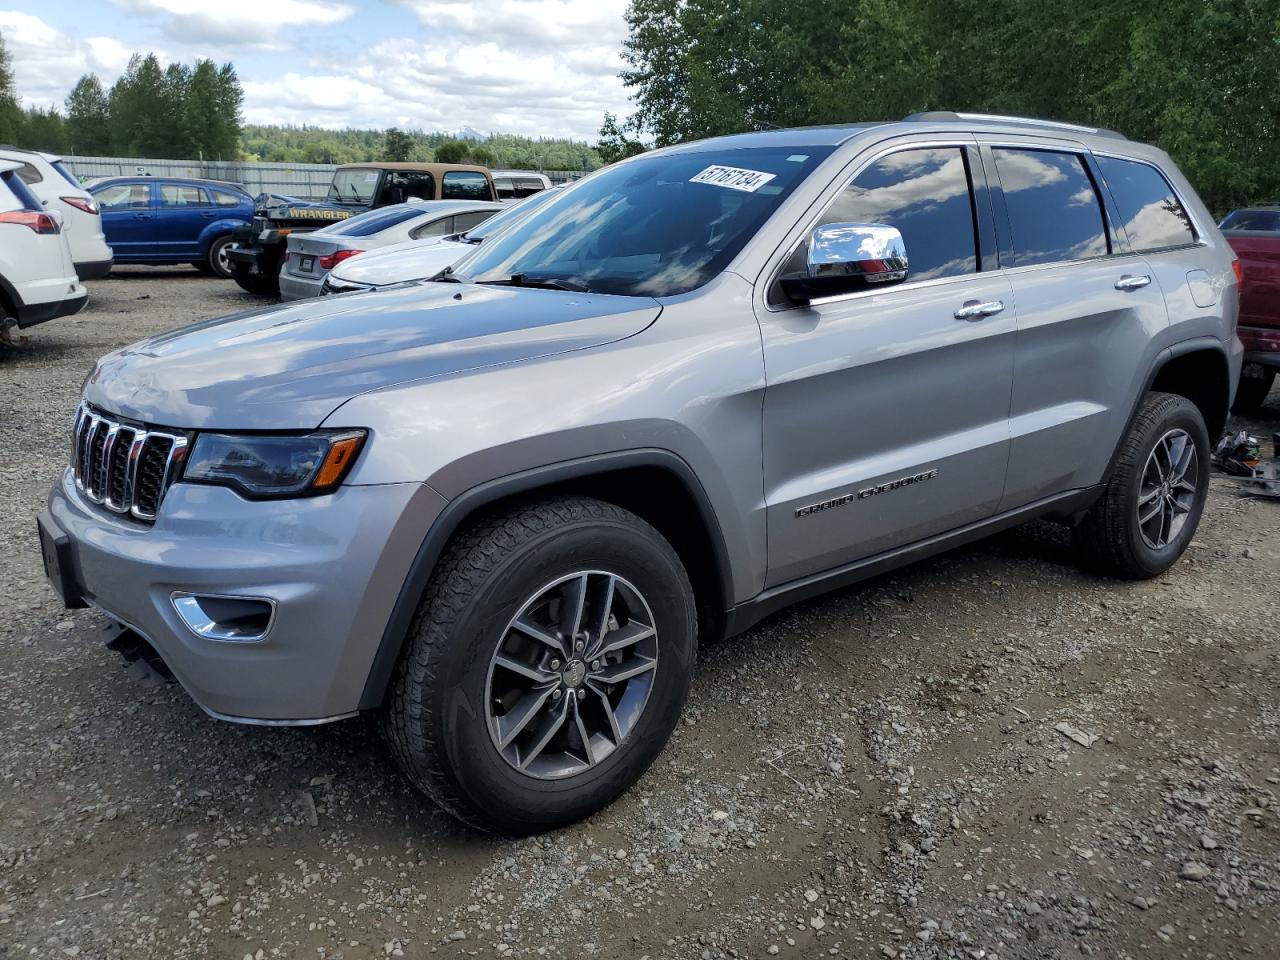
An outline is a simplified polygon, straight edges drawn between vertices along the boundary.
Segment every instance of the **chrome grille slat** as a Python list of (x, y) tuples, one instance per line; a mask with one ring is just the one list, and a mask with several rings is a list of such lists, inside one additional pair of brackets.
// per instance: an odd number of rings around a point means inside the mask
[(82, 404), (77, 413), (73, 430), (72, 463), (76, 486), (88, 500), (118, 514), (127, 515), (144, 522), (153, 522), (165, 493), (176, 478), (186, 454), (189, 438), (182, 433), (151, 429), (118, 420)]

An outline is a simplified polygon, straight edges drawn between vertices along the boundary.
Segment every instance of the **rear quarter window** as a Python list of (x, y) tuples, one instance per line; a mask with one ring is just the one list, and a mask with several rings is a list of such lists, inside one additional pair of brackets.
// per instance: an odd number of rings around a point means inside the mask
[(24, 162), (16, 171), (19, 177), (27, 184), (33, 184), (42, 182), (44, 178), (38, 169), (34, 166)]
[(443, 174), (442, 199), (488, 200), (492, 199), (489, 180), (483, 173), (470, 171), (453, 171)]
[(1189, 216), (1161, 171), (1146, 163), (1102, 156), (1097, 156), (1096, 160), (1115, 202), (1131, 248), (1137, 253), (1188, 245), (1196, 242), (1197, 237)]
[(235, 207), (250, 202), (251, 198), (243, 195), (239, 195), (226, 191), (215, 189), (209, 189), (216, 205), (227, 207)]
[(1110, 251), (1099, 198), (1081, 156), (1071, 153), (1034, 149), (994, 148), (993, 153), (1008, 215), (1016, 266), (1073, 261), (1106, 255)]

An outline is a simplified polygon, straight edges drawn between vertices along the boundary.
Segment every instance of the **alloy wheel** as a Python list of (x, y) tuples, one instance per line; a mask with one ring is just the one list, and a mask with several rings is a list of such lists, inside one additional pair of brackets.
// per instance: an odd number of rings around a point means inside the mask
[(639, 590), (626, 580), (607, 571), (577, 571), (542, 588), (524, 603), (499, 639), (489, 667), (486, 685), (486, 715), (491, 741), (505, 761), (519, 772), (538, 779), (563, 779), (595, 767), (620, 748), (636, 726), (648, 702), (658, 667), (658, 636), (652, 611)]
[(1200, 476), (1200, 465), (1195, 443), (1184, 429), (1176, 428), (1165, 433), (1154, 446), (1143, 469), (1136, 508), (1139, 529), (1146, 546), (1156, 550), (1163, 549), (1178, 537), (1196, 503)]

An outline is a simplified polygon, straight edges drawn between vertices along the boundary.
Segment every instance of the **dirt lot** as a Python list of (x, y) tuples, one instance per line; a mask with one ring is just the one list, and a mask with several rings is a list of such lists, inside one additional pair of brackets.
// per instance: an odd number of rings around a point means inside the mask
[[(175, 687), (142, 687), (99, 642), (99, 616), (61, 611), (41, 575), (33, 519), (66, 456), (69, 421), (83, 376), (100, 353), (153, 332), (255, 305), (233, 285), (181, 270), (136, 269), (91, 285), (92, 303), (80, 316), (35, 328), (17, 356), (0, 362), (0, 951), (0, 958), (324, 958), (504, 956), (701, 958), (734, 957), (1280, 957), (1280, 504), (1240, 499), (1228, 478), (1215, 478), (1208, 513), (1185, 560), (1160, 580), (1138, 584), (1103, 583), (1075, 571), (1059, 528), (1036, 525), (783, 613), (737, 640), (704, 648), (685, 725), (638, 788), (591, 822), (541, 838), (510, 843), (459, 829), (403, 783), (369, 724), (359, 720), (309, 731), (242, 728), (210, 720)], [(1280, 390), (1256, 431), (1280, 430)], [(1099, 739), (1086, 748), (1054, 728), (1062, 722)]]

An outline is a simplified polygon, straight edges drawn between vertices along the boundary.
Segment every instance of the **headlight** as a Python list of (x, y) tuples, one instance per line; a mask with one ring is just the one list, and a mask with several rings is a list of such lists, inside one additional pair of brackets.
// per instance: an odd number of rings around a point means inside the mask
[(295, 497), (326, 493), (337, 487), (354, 461), (366, 437), (366, 430), (321, 431), (300, 435), (277, 434), (237, 435), (200, 432), (186, 461), (182, 479), (187, 482), (229, 486), (249, 498)]

